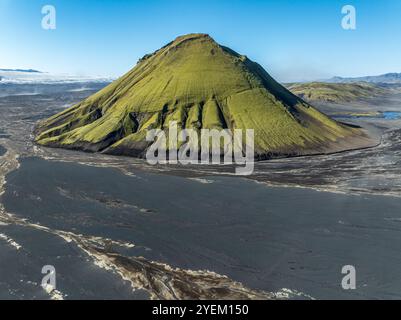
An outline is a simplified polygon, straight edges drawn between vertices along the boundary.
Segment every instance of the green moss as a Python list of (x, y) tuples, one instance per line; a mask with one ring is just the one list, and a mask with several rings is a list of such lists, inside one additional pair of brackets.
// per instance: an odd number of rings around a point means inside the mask
[(373, 84), (365, 83), (334, 83), (313, 82), (309, 83), (304, 83), (290, 84), (287, 86), (289, 90), (298, 96), (311, 102), (315, 102), (319, 101), (324, 102), (340, 103), (356, 101), (360, 101), (366, 99), (383, 95), (387, 93), (386, 89)]

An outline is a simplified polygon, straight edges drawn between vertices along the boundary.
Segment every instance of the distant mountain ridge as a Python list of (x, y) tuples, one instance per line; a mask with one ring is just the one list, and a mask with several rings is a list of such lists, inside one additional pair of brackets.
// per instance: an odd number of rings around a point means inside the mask
[(0, 69), (0, 84), (4, 85), (25, 84), (23, 85), (32, 84), (55, 84), (78, 83), (107, 83), (111, 82), (115, 79), (110, 77), (94, 76), (77, 75), (69, 74), (56, 74), (45, 72), (40, 71), (32, 69)]
[(382, 85), (378, 84), (364, 82), (346, 83), (336, 83), (314, 82), (309, 83), (300, 83), (288, 84), (287, 87), (292, 93), (309, 102), (319, 102), (342, 103), (348, 102), (363, 101), (371, 98), (383, 96), (390, 93), (389, 89)]
[(4, 69), (0, 68), (0, 71), (3, 72), (18, 72), (35, 73), (42, 73), (42, 72), (37, 70), (31, 69)]
[(401, 73), (388, 73), (384, 74), (375, 76), (353, 77), (339, 77), (337, 76), (327, 80), (324, 82), (337, 83), (350, 83), (361, 82), (378, 83), (397, 84), (401, 84)]

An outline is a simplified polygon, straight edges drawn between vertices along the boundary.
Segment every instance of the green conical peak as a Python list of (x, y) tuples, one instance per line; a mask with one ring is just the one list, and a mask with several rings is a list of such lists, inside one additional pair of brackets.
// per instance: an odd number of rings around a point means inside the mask
[(36, 131), (36, 141), (42, 145), (137, 156), (143, 157), (150, 143), (145, 140), (147, 130), (157, 128), (166, 130), (170, 121), (178, 122), (180, 128), (251, 129), (255, 131), (255, 146), (256, 156), (261, 159), (276, 156), (284, 156), (336, 151), (354, 147), (356, 138), (360, 144), (371, 143), (359, 129), (346, 126), (333, 120), (321, 113), (277, 83), (261, 66), (228, 48), (217, 43), (207, 34), (188, 34), (177, 38), (153, 53), (144, 56), (132, 70), (100, 91), (74, 106), (40, 123)]

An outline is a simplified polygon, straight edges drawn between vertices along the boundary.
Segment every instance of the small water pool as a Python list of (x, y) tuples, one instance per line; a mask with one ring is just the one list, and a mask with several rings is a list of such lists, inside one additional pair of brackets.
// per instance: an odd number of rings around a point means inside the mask
[(395, 111), (385, 111), (383, 112), (379, 112), (359, 113), (354, 113), (336, 114), (332, 116), (335, 118), (340, 118), (345, 119), (343, 118), (352, 119), (379, 119), (392, 120), (396, 120), (401, 119), (401, 112)]
[(387, 111), (382, 113), (384, 119), (391, 120), (396, 120), (401, 118), (401, 112), (389, 111)]

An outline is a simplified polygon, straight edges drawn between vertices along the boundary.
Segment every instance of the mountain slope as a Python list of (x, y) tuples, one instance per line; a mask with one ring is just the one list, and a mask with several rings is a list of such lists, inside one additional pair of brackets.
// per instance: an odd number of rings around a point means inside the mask
[(108, 153), (143, 157), (150, 143), (145, 141), (147, 129), (158, 128), (166, 130), (171, 120), (177, 121), (180, 128), (255, 129), (255, 150), (258, 160), (272, 157), (337, 151), (370, 144), (371, 142), (362, 131), (337, 122), (324, 115), (291, 93), (269, 76), (261, 66), (225, 47), (218, 44), (206, 34), (191, 34), (180, 37), (153, 53), (142, 58), (132, 70), (102, 90), (74, 106), (40, 123), (36, 130), (36, 142), (42, 145)]
[(287, 88), (293, 93), (301, 98), (306, 100), (309, 102), (323, 102), (340, 103), (357, 101), (382, 96), (389, 93), (388, 89), (369, 83), (334, 83), (313, 82), (309, 83), (296, 83), (287, 85)]

